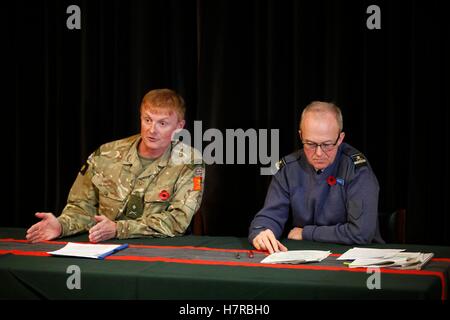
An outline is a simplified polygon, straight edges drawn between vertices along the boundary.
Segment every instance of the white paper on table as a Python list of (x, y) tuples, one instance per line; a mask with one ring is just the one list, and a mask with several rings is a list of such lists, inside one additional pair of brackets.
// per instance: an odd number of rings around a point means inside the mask
[(362, 258), (356, 259), (351, 263), (349, 265), (350, 268), (363, 267), (381, 267), (399, 269), (415, 269), (419, 270), (435, 255), (432, 253), (410, 252), (400, 252), (394, 256), (387, 258)]
[(50, 252), (46, 252), (53, 255), (79, 257), (101, 259), (117, 251), (124, 249), (129, 246), (126, 244), (111, 245), (105, 244), (83, 244), (70, 242), (65, 246), (58, 250)]
[(261, 261), (261, 263), (286, 263), (295, 264), (313, 262), (318, 262), (328, 257), (331, 253), (330, 251), (312, 250), (291, 250), (293, 251), (280, 252), (276, 252), (271, 254)]
[(368, 248), (362, 248), (356, 247), (351, 249), (350, 249), (340, 256), (337, 260), (346, 260), (365, 259), (386, 258), (390, 258), (403, 251), (406, 249), (390, 249)]

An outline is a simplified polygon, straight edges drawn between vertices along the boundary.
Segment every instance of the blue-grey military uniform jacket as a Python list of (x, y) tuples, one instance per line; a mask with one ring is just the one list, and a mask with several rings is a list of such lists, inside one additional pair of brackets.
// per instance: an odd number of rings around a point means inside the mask
[(378, 201), (379, 187), (378, 182), (368, 162), (360, 152), (346, 143), (342, 143), (339, 147), (334, 162), (319, 174), (314, 169), (308, 162), (302, 149), (287, 156), (282, 159), (279, 171), (273, 177), (266, 198), (264, 206), (255, 216), (249, 228), (249, 241), (252, 242), (253, 238), (263, 230), (270, 229), (279, 240), (281, 236), (291, 211), (293, 226), (304, 228), (302, 235), (304, 240), (335, 243), (352, 244), (384, 243), (379, 231), (378, 220)]

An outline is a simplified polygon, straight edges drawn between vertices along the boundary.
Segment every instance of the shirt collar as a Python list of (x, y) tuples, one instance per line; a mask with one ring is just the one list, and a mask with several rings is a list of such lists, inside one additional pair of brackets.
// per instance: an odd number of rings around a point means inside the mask
[[(123, 163), (125, 165), (130, 165), (132, 166), (133, 164), (140, 163), (138, 152), (138, 146), (141, 140), (141, 136), (137, 135), (135, 140), (132, 144), (127, 154), (124, 158)], [(164, 167), (168, 165), (173, 147), (179, 142), (177, 141), (171, 143), (160, 157), (155, 159), (154, 163), (158, 165), (160, 167)]]

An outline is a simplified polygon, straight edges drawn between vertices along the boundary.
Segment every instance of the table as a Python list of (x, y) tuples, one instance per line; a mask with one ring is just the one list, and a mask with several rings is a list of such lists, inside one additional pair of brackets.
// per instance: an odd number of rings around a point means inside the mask
[[(64, 238), (42, 244), (39, 252), (39, 245), (28, 244), (25, 240), (25, 229), (11, 228), (0, 228), (0, 295), (0, 299), (116, 299), (135, 300), (139, 299), (162, 300), (243, 300), (356, 299), (447, 299), (450, 264), (450, 247), (397, 244), (363, 246), (382, 248), (403, 248), (409, 251), (434, 252), (434, 259), (422, 270), (398, 270), (380, 269), (379, 282), (373, 282), (375, 274), (363, 268), (350, 269), (334, 259), (352, 246), (289, 240), (281, 241), (291, 250), (331, 250), (333, 263), (317, 263), (298, 265), (263, 265), (258, 262), (265, 254), (252, 251), (254, 257), (249, 256), (251, 247), (246, 238), (198, 236), (191, 235), (173, 238), (146, 238), (108, 241), (108, 243), (129, 243), (131, 252), (125, 250), (119, 255), (115, 254), (104, 260), (48, 256), (41, 248), (60, 248), (67, 242), (88, 242), (87, 234)], [(136, 256), (136, 252), (157, 252), (152, 255)], [(79, 273), (79, 288), (73, 287), (76, 283), (74, 276)], [(379, 289), (372, 286), (379, 283)]]

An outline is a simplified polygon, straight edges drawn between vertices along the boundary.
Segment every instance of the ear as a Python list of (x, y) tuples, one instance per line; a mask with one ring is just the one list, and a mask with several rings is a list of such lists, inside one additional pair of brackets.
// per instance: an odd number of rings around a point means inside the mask
[(183, 129), (185, 125), (185, 121), (184, 119), (180, 121), (179, 121), (177, 125), (177, 129)]
[(343, 141), (345, 136), (345, 132), (341, 132), (340, 134), (339, 141), (339, 146)]

